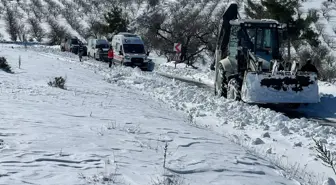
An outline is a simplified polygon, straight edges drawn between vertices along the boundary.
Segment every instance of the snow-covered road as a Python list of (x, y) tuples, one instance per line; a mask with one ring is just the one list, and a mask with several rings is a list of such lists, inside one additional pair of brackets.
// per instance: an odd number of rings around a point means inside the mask
[[(147, 93), (134, 89), (119, 87), (118, 83), (114, 84), (108, 83), (101, 74), (78, 63), (53, 59), (51, 54), (48, 58), (43, 53), (0, 47), (0, 55), (6, 57), (16, 73), (10, 74), (0, 71), (0, 84), (1, 90), (0, 103), (0, 137), (1, 141), (0, 158), (0, 184), (85, 184), (110, 180), (120, 184), (154, 184), (155, 179), (162, 179), (164, 174), (173, 176), (178, 180), (184, 180), (186, 184), (199, 185), (210, 184), (286, 184), (290, 185), (297, 183), (282, 176), (285, 172), (266, 161), (255, 156), (229, 141), (229, 139), (211, 130), (195, 127), (192, 120), (184, 113), (173, 110), (164, 102), (158, 102)], [(49, 87), (46, 82), (57, 76), (67, 76), (67, 90)], [(166, 170), (163, 170), (164, 148), (167, 142)], [(18, 52), (21, 57), (21, 69), (18, 69)], [(203, 121), (199, 120), (199, 124), (204, 125)]]

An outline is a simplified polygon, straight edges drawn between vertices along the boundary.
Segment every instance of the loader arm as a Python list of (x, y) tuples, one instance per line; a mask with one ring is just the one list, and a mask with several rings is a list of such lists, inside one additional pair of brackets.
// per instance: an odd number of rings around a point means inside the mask
[(220, 30), (219, 31), (218, 39), (217, 40), (216, 49), (221, 51), (221, 55), (223, 55), (219, 58), (224, 58), (227, 54), (227, 49), (229, 41), (230, 36), (230, 32), (231, 28), (230, 21), (233, 20), (238, 19), (236, 18), (240, 17), (238, 11), (238, 6), (236, 3), (232, 3), (226, 10), (222, 17)]

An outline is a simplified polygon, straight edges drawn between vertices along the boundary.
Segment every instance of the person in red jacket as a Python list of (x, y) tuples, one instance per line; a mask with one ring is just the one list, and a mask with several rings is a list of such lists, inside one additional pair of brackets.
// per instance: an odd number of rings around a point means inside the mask
[(114, 64), (113, 60), (114, 56), (113, 50), (111, 45), (108, 51), (108, 56), (109, 68), (111, 68), (113, 62), (113, 64)]

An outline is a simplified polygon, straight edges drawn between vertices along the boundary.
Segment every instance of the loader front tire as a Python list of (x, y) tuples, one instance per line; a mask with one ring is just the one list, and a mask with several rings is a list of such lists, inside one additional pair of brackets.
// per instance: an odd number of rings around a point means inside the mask
[(222, 97), (222, 96), (226, 98), (227, 92), (226, 78), (224, 69), (222, 65), (220, 65), (218, 71), (217, 78), (215, 86), (215, 95), (220, 96), (218, 97)]
[(228, 83), (227, 94), (227, 98), (230, 99), (237, 100), (235, 101), (240, 101), (241, 99), (241, 86), (238, 79), (237, 78), (233, 78), (231, 79), (230, 79)]

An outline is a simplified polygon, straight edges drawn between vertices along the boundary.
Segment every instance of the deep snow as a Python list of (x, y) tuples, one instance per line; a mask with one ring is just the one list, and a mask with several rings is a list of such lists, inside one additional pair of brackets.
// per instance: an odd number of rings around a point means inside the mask
[[(106, 69), (106, 65), (91, 61), (91, 67), (81, 64), (76, 60), (68, 60), (64, 57), (21, 49), (0, 45), (0, 55), (6, 57), (14, 70), (16, 74), (10, 74), (0, 71), (1, 82), (0, 111), (0, 138), (2, 142), (0, 151), (0, 184), (83, 184), (92, 183), (96, 180), (102, 182), (109, 177), (118, 184), (152, 184), (153, 180), (162, 178), (163, 173), (170, 174), (184, 180), (188, 184), (273, 184), (298, 184), (294, 181), (287, 179), (281, 175), (286, 173), (263, 159), (257, 157), (231, 142), (225, 137), (210, 130), (195, 127), (185, 113), (170, 109), (166, 103), (158, 101), (149, 94), (139, 90), (145, 85), (140, 81), (128, 80), (132, 75), (140, 77), (142, 81), (149, 76), (135, 70), (117, 67), (111, 71)], [(50, 87), (46, 83), (56, 76), (67, 76), (66, 90)], [(105, 72), (110, 74), (111, 83), (108, 83), (93, 65), (99, 66), (105, 65)], [(162, 169), (164, 152), (164, 145), (168, 142), (166, 170)], [(126, 87), (123, 83), (130, 83), (139, 89)], [(211, 120), (196, 120), (201, 124), (205, 124)], [(21, 69), (18, 68), (19, 53), (21, 58)], [(162, 79), (157, 81), (163, 84)]]
[[(55, 48), (43, 47), (32, 47), (32, 50), (39, 51), (38, 55), (51, 59), (56, 59), (70, 63), (75, 63), (79, 66), (86, 68), (98, 74), (103, 76), (106, 81), (124, 88), (136, 91), (140, 90), (145, 94), (151, 96), (174, 109), (184, 113), (188, 113), (192, 121), (194, 126), (205, 128), (221, 135), (231, 136), (230, 138), (239, 138), (237, 142), (242, 145), (251, 149), (255, 152), (272, 161), (286, 170), (286, 174), (292, 177), (303, 178), (303, 181), (320, 181), (328, 177), (334, 177), (332, 170), (324, 166), (321, 162), (317, 160), (312, 138), (322, 139), (326, 142), (326, 146), (335, 152), (334, 142), (336, 130), (334, 127), (324, 126), (314, 120), (304, 118), (292, 119), (280, 113), (269, 109), (252, 106), (239, 102), (230, 101), (223, 98), (219, 99), (213, 95), (213, 91), (208, 88), (202, 88), (175, 80), (167, 79), (157, 74), (161, 72), (169, 73), (181, 76), (191, 77), (196, 76), (198, 80), (210, 82), (213, 74), (206, 69), (195, 70), (182, 68), (178, 69), (165, 65), (156, 65), (156, 72), (150, 73), (142, 72), (136, 69), (128, 68), (123, 68), (107, 69), (107, 64), (91, 60), (86, 60), (83, 64), (79, 64), (77, 56), (69, 53), (60, 52), (58, 47)], [(335, 117), (335, 112), (333, 106), (329, 106), (334, 99), (329, 96), (321, 95), (323, 100), (320, 104), (306, 107), (309, 111), (313, 111), (325, 114), (329, 117)], [(258, 137), (264, 142), (256, 145)], [(327, 111), (319, 106), (330, 109)], [(270, 137), (263, 136), (269, 134)]]
[[(290, 165), (298, 165), (301, 170), (315, 173), (317, 177), (305, 177), (306, 179), (321, 179), (329, 176), (333, 177), (334, 173), (328, 168), (323, 165), (317, 160), (312, 137), (326, 141), (326, 145), (331, 151), (335, 151), (335, 127), (325, 126), (325, 121), (321, 122), (316, 119), (311, 119), (301, 118), (301, 115), (313, 118), (317, 116), (331, 120), (335, 119), (334, 97), (331, 95), (325, 95), (325, 89), (336, 89), (335, 85), (320, 83), (321, 103), (304, 107), (293, 113), (297, 119), (291, 119), (281, 113), (276, 112), (272, 110), (248, 105), (242, 103), (218, 98), (213, 96), (213, 89), (203, 88), (161, 77), (158, 73), (169, 73), (181, 77), (193, 78), (195, 80), (203, 82), (209, 85), (212, 84), (213, 72), (206, 68), (201, 68), (198, 70), (187, 68), (174, 69), (173, 65), (165, 64), (156, 66), (156, 72), (152, 73), (145, 73), (135, 70), (129, 68), (119, 69), (111, 74), (106, 68), (106, 64), (98, 63), (94, 61), (85, 61), (85, 66), (105, 76), (106, 80), (128, 88), (141, 90), (145, 93), (150, 95), (178, 110), (189, 113), (195, 119), (197, 124), (208, 128), (225, 135), (229, 134), (238, 136), (246, 140), (244, 145), (254, 148), (261, 154), (271, 159), (275, 159), (284, 166), (295, 168)], [(35, 50), (47, 52), (45, 56), (57, 58), (64, 61), (75, 62), (77, 59), (72, 54), (64, 53), (44, 48), (35, 48)], [(257, 138), (261, 138), (266, 144), (256, 145), (250, 144)], [(262, 138), (262, 135), (267, 132), (271, 134), (271, 138)], [(269, 149), (272, 149), (272, 155), (268, 154)], [(334, 124), (334, 122), (326, 125)]]

